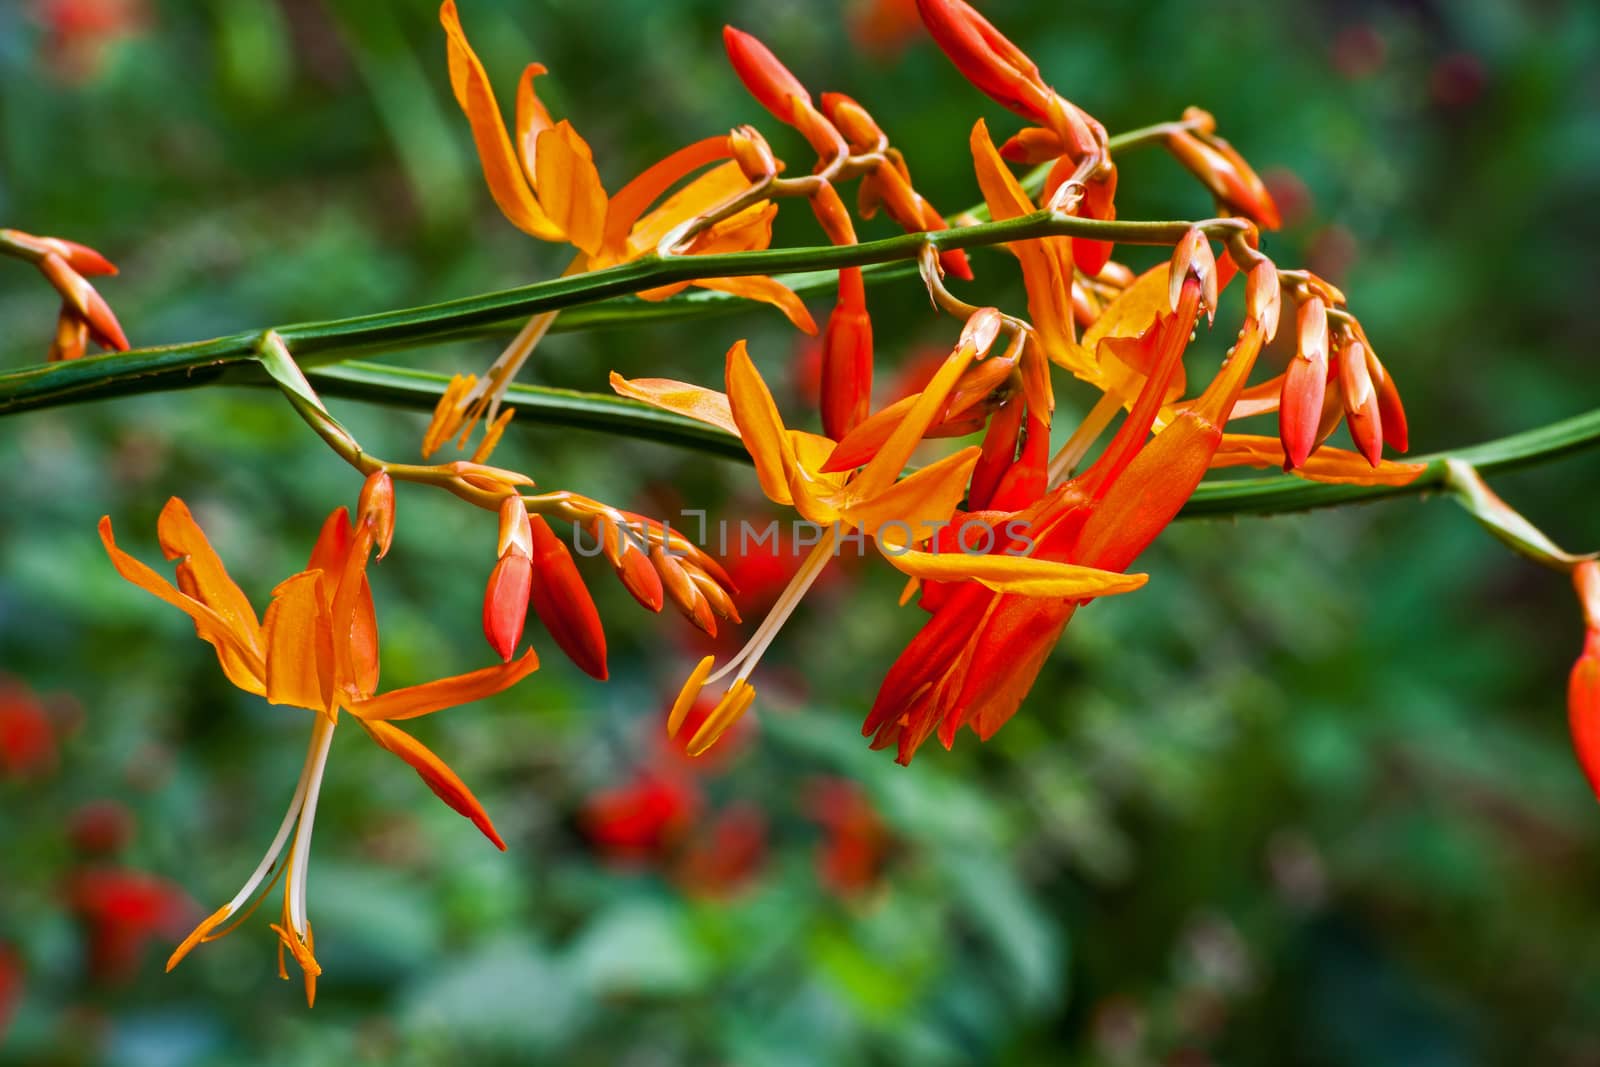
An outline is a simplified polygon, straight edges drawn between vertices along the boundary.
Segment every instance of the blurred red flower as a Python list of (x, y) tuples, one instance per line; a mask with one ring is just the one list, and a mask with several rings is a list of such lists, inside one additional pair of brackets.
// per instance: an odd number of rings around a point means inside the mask
[(180, 937), (194, 917), (195, 906), (188, 896), (172, 882), (122, 867), (82, 868), (69, 876), (63, 895), (68, 907), (83, 926), (87, 940), (87, 969), (95, 978), (108, 981), (127, 980), (137, 971), (146, 943), (153, 937)]
[(681, 776), (641, 770), (625, 784), (595, 793), (587, 800), (579, 817), (584, 832), (599, 851), (611, 860), (627, 863), (645, 863), (663, 858), (680, 839), (698, 814), (701, 803), (699, 792), (692, 782)]
[(880, 880), (893, 843), (891, 834), (866, 793), (855, 783), (845, 779), (827, 778), (813, 781), (805, 790), (805, 811), (823, 830), (825, 835), (817, 850), (816, 863), (818, 877), (824, 885), (841, 897), (854, 897), (872, 889)]
[(0, 678), (0, 777), (22, 777), (54, 766), (56, 755), (56, 733), (49, 715), (42, 703), (29, 691), (17, 684)]

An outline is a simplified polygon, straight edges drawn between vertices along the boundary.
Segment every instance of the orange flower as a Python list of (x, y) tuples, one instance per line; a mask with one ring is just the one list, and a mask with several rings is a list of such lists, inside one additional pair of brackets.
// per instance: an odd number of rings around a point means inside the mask
[[(708, 138), (679, 150), (644, 171), (613, 196), (608, 196), (595, 166), (591, 149), (568, 121), (554, 122), (534, 90), (534, 79), (547, 71), (538, 63), (527, 66), (518, 85), (515, 138), (508, 134), (486, 72), (462, 31), (454, 0), (444, 0), (439, 16), (447, 35), (450, 75), (455, 97), (469, 121), (488, 186), (503, 214), (523, 231), (543, 240), (570, 243), (584, 254), (578, 269), (599, 269), (655, 252), (658, 243), (680, 224), (707, 213), (748, 190), (752, 183), (735, 160), (728, 136)], [(773, 304), (808, 334), (817, 329), (800, 299), (786, 287), (767, 277), (704, 278), (639, 293), (645, 299), (661, 299), (691, 284)], [(689, 249), (700, 254), (768, 248), (775, 205), (765, 200), (706, 230)], [(683, 177), (718, 160), (725, 161), (691, 181), (653, 211), (645, 212)]]
[[(251, 901), (287, 848), (287, 859), (272, 880), (287, 871), (281, 920), (272, 926), (280, 939), (280, 973), (284, 975), (282, 953), (286, 948), (304, 971), (308, 1003), (314, 1000), (317, 965), (306, 907), (307, 863), (320, 786), (339, 711), (348, 711), (377, 743), (410, 764), (441, 799), (470, 820), (499, 848), (506, 847), (471, 791), (435, 754), (394, 723), (486, 697), (517, 683), (538, 667), (532, 650), (513, 662), (380, 694), (376, 617), (366, 573), (373, 548), (384, 549), (393, 526), (393, 492), (387, 474), (377, 473), (368, 480), (354, 524), (343, 507), (329, 514), (305, 569), (277, 585), (263, 621), (234, 582), (183, 501), (172, 497), (160, 515), (158, 537), (166, 557), (177, 560), (177, 586), (115, 545), (109, 516), (100, 521), (100, 536), (116, 570), (125, 579), (190, 615), (199, 636), (215, 647), (222, 670), (234, 685), (276, 704), (301, 707), (316, 713), (307, 756), (289, 808), (264, 858), (236, 896), (203, 921), (171, 955), (169, 971), (196, 945), (224, 935), (256, 907)], [(217, 929), (237, 914), (237, 922)]]
[[(1158, 322), (1150, 369), (1126, 419), (1093, 467), (1019, 512), (1005, 528), (1031, 543), (1031, 558), (1041, 564), (1074, 565), (1094, 574), (1125, 569), (1177, 514), (1198, 484), (1222, 438), (1221, 427), (1257, 357), (1263, 337), (1255, 322), (1248, 319), (1230, 358), (1200, 399), (1147, 441), (1175, 375), (1200, 308), (1204, 282), (1189, 271), (1180, 286), (1176, 312)], [(952, 567), (947, 575), (924, 575), (961, 583), (938, 598), (936, 611), (889, 671), (863, 727), (876, 749), (896, 744), (898, 762), (908, 763), (921, 743), (936, 731), (947, 747), (964, 724), (987, 740), (1016, 710), (1085, 594), (1051, 589), (997, 589), (966, 580)]]
[(827, 437), (787, 428), (741, 340), (728, 352), (726, 394), (663, 378), (628, 381), (613, 374), (612, 383), (617, 392), (739, 434), (751, 456), (763, 491), (773, 502), (793, 507), (819, 530), (819, 539), (775, 606), (742, 650), (713, 674), (714, 657), (707, 656), (691, 674), (669, 716), (668, 732), (675, 735), (704, 686), (731, 678), (717, 707), (689, 740), (689, 754), (702, 753), (748, 710), (756, 694), (749, 678), (780, 629), (846, 539), (870, 537), (888, 562), (909, 576), (932, 580), (971, 579), (989, 589), (1084, 598), (1130, 591), (1143, 583), (1143, 576), (1106, 573), (1074, 564), (1012, 555), (942, 554), (915, 549), (955, 514), (981, 450), (971, 446), (902, 477), (912, 453), (943, 414), (967, 372), (995, 341), (999, 316), (990, 308), (973, 316), (955, 349), (922, 392), (899, 402), (866, 456), (841, 471), (835, 455), (845, 447)]

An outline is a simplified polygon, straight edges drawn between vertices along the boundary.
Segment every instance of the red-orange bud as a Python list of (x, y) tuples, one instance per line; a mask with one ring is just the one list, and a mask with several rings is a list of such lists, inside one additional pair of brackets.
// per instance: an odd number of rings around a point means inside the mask
[(1034, 121), (1051, 125), (1053, 92), (1044, 85), (1036, 64), (969, 5), (959, 0), (916, 0), (919, 14), (933, 39), (970, 83), (1003, 106)]
[(523, 634), (529, 604), (532, 581), (532, 565), (528, 556), (512, 553), (501, 557), (496, 564), (487, 583), (483, 608), (483, 629), (489, 645), (503, 661), (509, 662), (514, 656)]
[(1176, 158), (1199, 179), (1225, 208), (1250, 219), (1265, 229), (1277, 230), (1282, 222), (1276, 205), (1261, 179), (1229, 143), (1214, 136), (1179, 130), (1166, 134), (1166, 145)]
[(821, 97), (822, 112), (844, 137), (854, 151), (863, 152), (876, 150), (886, 143), (887, 137), (868, 111), (857, 102), (845, 94), (834, 92), (824, 92)]
[(530, 594), (531, 605), (558, 646), (580, 669), (600, 680), (607, 678), (605, 634), (594, 602), (566, 546), (555, 535), (542, 516), (532, 515), (530, 521), (533, 549), (533, 578)]
[(855, 244), (857, 239), (849, 213), (834, 186), (824, 182), (809, 199), (812, 210), (831, 242), (836, 245)]
[(768, 142), (754, 127), (746, 125), (735, 128), (729, 135), (728, 144), (730, 155), (738, 164), (744, 176), (751, 182), (757, 182), (775, 176), (780, 168)]
[(1184, 281), (1190, 273), (1200, 282), (1202, 302), (1209, 316), (1214, 316), (1218, 299), (1218, 274), (1216, 260), (1206, 235), (1197, 227), (1191, 227), (1175, 247), (1169, 266), (1169, 302), (1172, 309), (1177, 310)]
[(1328, 374), (1328, 350), (1325, 306), (1319, 297), (1313, 297), (1301, 305), (1298, 318), (1299, 350), (1291, 360), (1280, 395), (1280, 437), (1285, 453), (1285, 470), (1292, 470), (1304, 464), (1316, 446), (1323, 410)]
[(1269, 342), (1275, 337), (1279, 324), (1281, 312), (1281, 286), (1275, 265), (1271, 260), (1262, 258), (1246, 275), (1246, 315), (1258, 323), (1265, 341)]
[(808, 107), (812, 104), (810, 94), (794, 75), (786, 68), (764, 44), (751, 35), (726, 24), (723, 33), (725, 48), (735, 72), (750, 93), (771, 113), (782, 122), (793, 124), (797, 116), (796, 99)]
[(1579, 563), (1573, 573), (1574, 583), (1584, 608), (1586, 627), (1584, 647), (1569, 677), (1568, 700), (1569, 724), (1575, 751), (1581, 766), (1596, 796), (1600, 799), (1600, 562), (1590, 560)]
[(838, 300), (824, 332), (821, 374), (821, 410), (824, 433), (837, 441), (862, 422), (869, 412), (873, 377), (873, 345), (872, 326), (865, 302), (864, 286), (860, 269), (853, 266), (840, 271)]
[(370, 524), (380, 560), (384, 557), (392, 544), (395, 528), (395, 492), (392, 479), (386, 471), (378, 470), (369, 475), (363, 484), (358, 500), (356, 512), (356, 522)]
[(1050, 449), (1050, 428), (1048, 422), (1038, 417), (1030, 410), (1027, 415), (1025, 437), (1020, 454), (1004, 475), (989, 504), (994, 510), (1015, 511), (1024, 508), (1038, 500), (1046, 490)]
[(1341, 350), (1339, 356), (1340, 386), (1351, 436), (1371, 466), (1376, 467), (1381, 463), (1383, 444), (1383, 429), (1376, 392), (1369, 374), (1365, 346), (1358, 340), (1350, 339)]

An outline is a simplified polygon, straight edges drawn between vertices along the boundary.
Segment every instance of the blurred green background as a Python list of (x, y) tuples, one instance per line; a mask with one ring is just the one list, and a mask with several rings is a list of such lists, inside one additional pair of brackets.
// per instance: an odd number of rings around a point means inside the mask
[[(1019, 716), (988, 745), (929, 746), (908, 770), (865, 748), (858, 726), (884, 669), (921, 620), (882, 565), (845, 567), (812, 596), (767, 660), (756, 719), (717, 760), (690, 768), (660, 740), (661, 714), (702, 645), (682, 619), (638, 610), (603, 568), (588, 571), (610, 636), (612, 683), (589, 682), (532, 628), (545, 668), (507, 696), (417, 723), (417, 733), (472, 784), (512, 846), (502, 856), (354, 729), (335, 738), (309, 873), (323, 978), (315, 1011), (274, 975), (267, 911), (163, 977), (171, 944), (240, 885), (276, 827), (302, 756), (308, 716), (233, 691), (184, 618), (115, 577), (93, 533), (108, 512), (128, 549), (156, 563), (155, 516), (169, 494), (186, 498), (255, 602), (302, 563), (325, 512), (353, 501), (360, 482), (269, 392), (235, 388), (143, 397), (7, 418), (1, 428), (0, 719), (10, 723), (0, 764), (0, 1063), (134, 1065), (504, 1062), (660, 1064), (1600, 1064), (1600, 814), (1567, 749), (1563, 699), (1582, 624), (1565, 582), (1506, 555), (1446, 500), (1410, 500), (1304, 517), (1179, 524), (1141, 562), (1151, 586), (1081, 613)], [(1290, 223), (1267, 247), (1342, 284), (1407, 397), (1415, 449), (1429, 452), (1537, 425), (1596, 404), (1600, 10), (1575, 0), (1055, 5), (996, 0), (983, 8), (1036, 57), (1051, 83), (1119, 131), (1204, 105), (1277, 190)], [(494, 211), (452, 99), (432, 0), (12, 0), (0, 6), (0, 224), (92, 243), (123, 268), (100, 286), (138, 345), (447, 299), (554, 276), (567, 252), (526, 239)], [(965, 133), (980, 113), (998, 133), (1016, 129), (882, 2), (463, 0), (463, 20), (507, 104), (522, 63), (548, 64), (540, 92), (589, 139), (611, 188), (676, 145), (752, 120), (799, 166), (804, 149), (737, 91), (717, 34), (730, 21), (763, 37), (813, 89), (842, 89), (868, 105), (908, 156), (919, 187), (947, 212), (975, 200)], [(485, 664), (478, 603), (494, 557), (494, 520), (440, 494), (402, 486), (396, 550), (375, 572), (387, 688)], [(539, 480), (654, 513), (699, 506), (728, 518), (769, 516), (747, 468), (663, 448), (516, 423), (496, 459)], [(698, 324), (551, 337), (525, 380), (602, 391), (607, 370), (715, 381), (735, 337), (780, 381), (805, 346), (769, 309)], [(1573, 550), (1600, 547), (1600, 456), (1586, 455), (1496, 482), (1502, 493)], [(56, 304), (32, 270), (0, 262), (0, 366), (42, 359)], [(905, 363), (953, 334), (910, 281), (871, 291), (882, 367)], [(1122, 161), (1122, 217), (1195, 217), (1209, 205), (1170, 159), (1145, 151)], [(335, 402), (335, 411), (379, 455), (410, 459), (425, 416)], [(481, 369), (499, 347), (489, 340), (393, 357), (433, 369)], [(1020, 306), (1012, 263), (992, 252), (974, 257), (985, 297)], [(787, 208), (779, 239), (814, 241), (805, 211)], [(1063, 386), (1064, 415), (1086, 398)]]

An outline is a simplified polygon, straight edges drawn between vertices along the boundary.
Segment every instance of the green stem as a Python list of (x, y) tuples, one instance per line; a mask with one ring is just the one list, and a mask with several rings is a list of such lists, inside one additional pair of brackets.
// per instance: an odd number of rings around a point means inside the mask
[[(344, 319), (269, 328), (287, 343), (303, 366), (342, 361), (353, 354), (377, 352), (458, 338), (480, 328), (546, 311), (607, 300), (667, 284), (710, 277), (768, 275), (784, 271), (835, 271), (843, 267), (913, 261), (928, 244), (940, 249), (971, 248), (1036, 237), (1067, 235), (1136, 244), (1172, 245), (1196, 223), (1184, 221), (1100, 221), (1042, 211), (1014, 219), (928, 233), (910, 234), (859, 244), (661, 258), (653, 256), (606, 269), (447, 302)], [(26, 368), (0, 376), (0, 415), (91, 399), (213, 382), (231, 367), (254, 360), (257, 340), (265, 331), (257, 330), (202, 342), (150, 348)], [(1213, 220), (1198, 225), (1224, 240), (1239, 227), (1234, 220)]]
[[(1228, 517), (1280, 514), (1419, 494), (1445, 488), (1448, 459), (1461, 460), (1488, 476), (1547, 462), (1600, 445), (1600, 413), (1598, 409), (1534, 429), (1450, 452), (1417, 457), (1415, 461), (1428, 465), (1416, 480), (1405, 486), (1366, 486), (1322, 484), (1287, 475), (1210, 481), (1201, 485), (1181, 514), (1183, 518)], [(522, 424), (590, 429), (683, 447), (715, 456), (749, 462), (740, 440), (721, 430), (623, 398), (513, 384), (506, 400), (518, 408)], [(350, 363), (306, 371), (321, 394), (431, 412), (449, 379), (443, 375), (372, 364)]]

